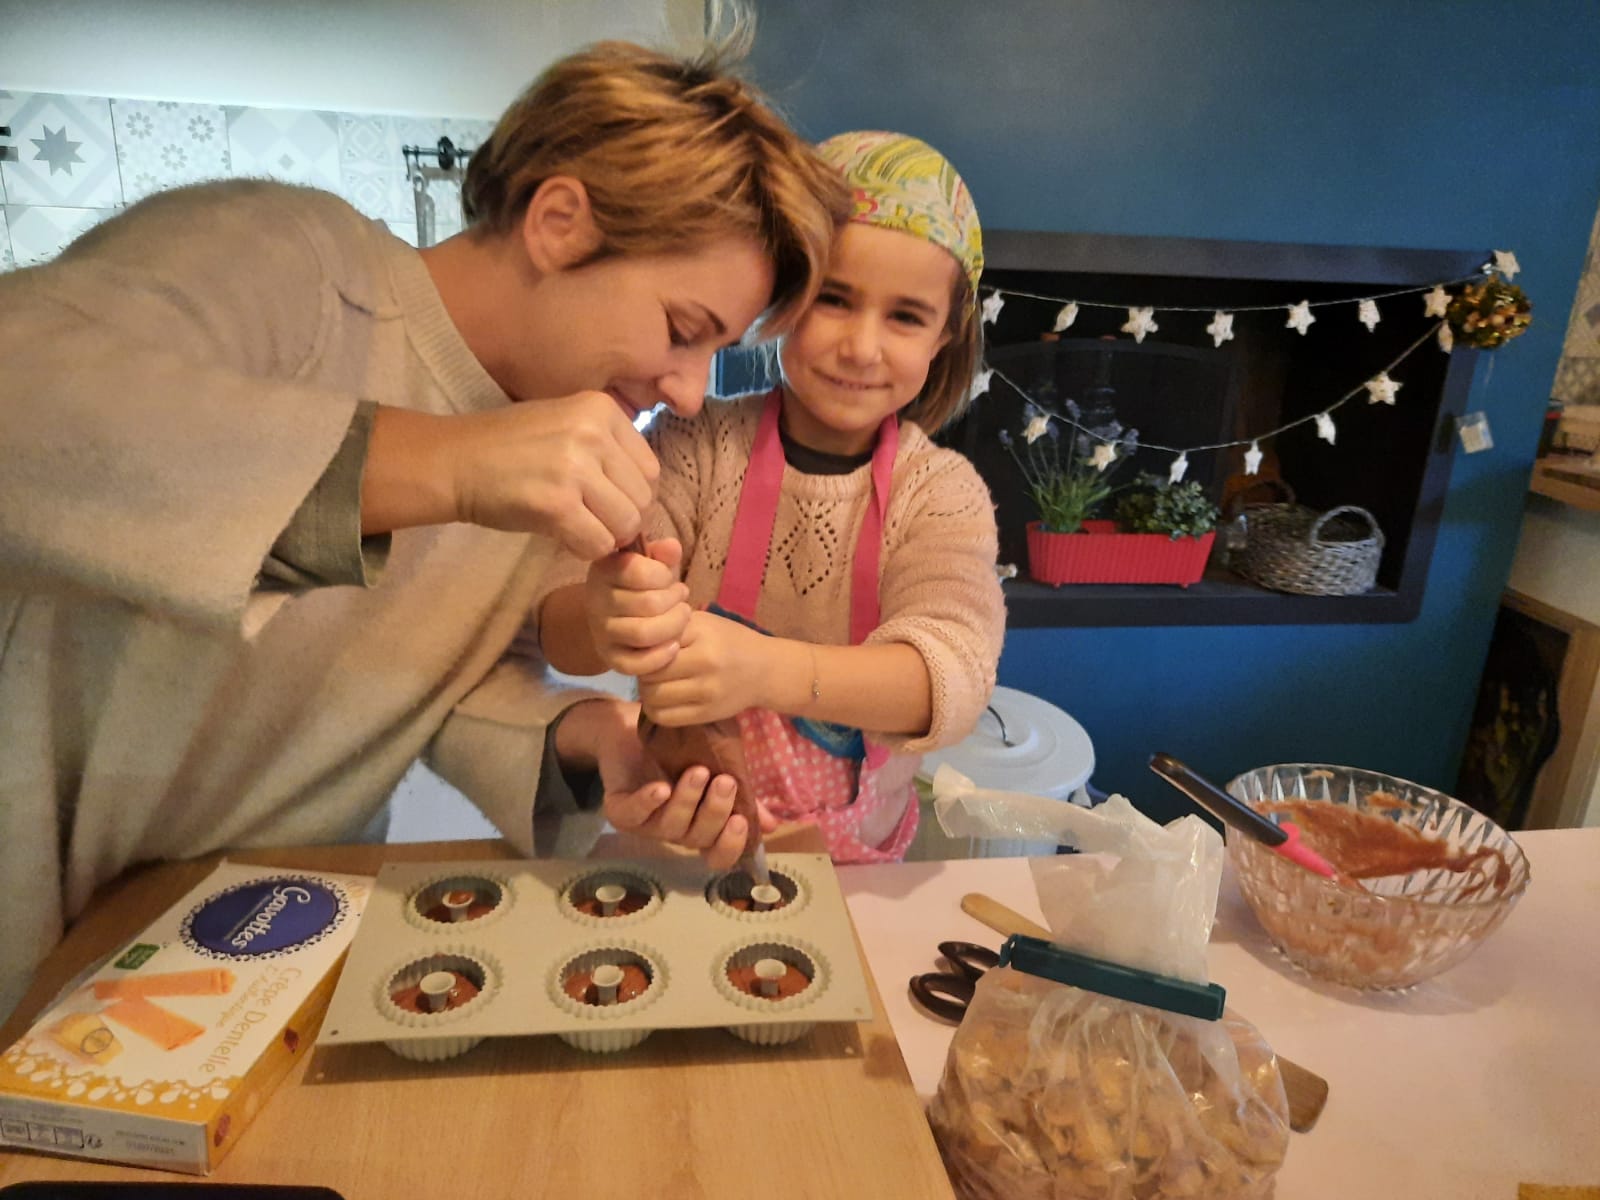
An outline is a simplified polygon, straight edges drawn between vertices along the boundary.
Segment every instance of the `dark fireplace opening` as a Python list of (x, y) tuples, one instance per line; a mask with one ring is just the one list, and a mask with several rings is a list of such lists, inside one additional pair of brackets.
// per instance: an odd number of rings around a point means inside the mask
[[(1023, 569), (1006, 587), (1012, 625), (1405, 621), (1419, 611), (1455, 441), (1455, 421), (1464, 408), (1476, 351), (1439, 348), (1420, 291), (1377, 299), (1380, 321), (1371, 331), (1358, 318), (1357, 300), (1471, 277), (1488, 257), (1482, 252), (1306, 246), (1000, 231), (990, 235), (982, 290), (1002, 289), (1006, 299), (997, 321), (987, 327), (986, 362), (998, 372), (967, 416), (939, 437), (974, 461), (996, 499), (1002, 560)], [(1386, 538), (1375, 588), (1359, 597), (1311, 597), (1266, 591), (1233, 575), (1215, 552), (1204, 581), (1191, 587), (1076, 585), (1054, 588), (1026, 581), (1025, 525), (1036, 513), (999, 432), (1021, 433), (1028, 404), (1000, 376), (1058, 415), (1072, 398), (1094, 427), (1109, 415), (1139, 432), (1140, 449), (1115, 477), (1120, 484), (1143, 472), (1167, 476), (1177, 449), (1250, 439), (1304, 418), (1304, 424), (1259, 441), (1263, 459), (1256, 477), (1244, 474), (1246, 446), (1188, 453), (1187, 479), (1200, 481), (1218, 503), (1278, 499), (1282, 493), (1261, 481), (1282, 478), (1300, 503), (1319, 511), (1350, 503), (1370, 511)], [(1122, 329), (1128, 306), (1153, 307), (1159, 327), (1140, 343)], [(1371, 403), (1364, 383), (1399, 360), (1390, 373), (1400, 384), (1395, 404)], [(1287, 326), (1288, 307), (1309, 299), (1315, 319), (1304, 336)], [(1216, 309), (1233, 313), (1232, 338), (1217, 346), (1207, 328)], [(1069, 299), (1082, 305), (1069, 329), (1053, 334), (1056, 312)], [(1334, 443), (1319, 437), (1314, 417), (1334, 406)]]
[[(1003, 562), (1025, 562), (1025, 524), (1037, 516), (1022, 477), (1000, 441), (1001, 430), (1020, 437), (1032, 404), (1058, 417), (1070, 417), (1069, 401), (1077, 409), (1079, 423), (1092, 430), (1116, 424), (1137, 431), (1142, 442), (1132, 458), (1115, 468), (1114, 482), (1129, 483), (1142, 471), (1166, 477), (1173, 455), (1142, 444), (1175, 445), (1211, 444), (1231, 439), (1237, 405), (1237, 385), (1232, 360), (1217, 350), (1130, 340), (1050, 337), (1046, 340), (990, 347), (985, 362), (1028, 394), (1026, 400), (997, 376), (965, 422), (943, 436), (977, 463), (996, 502)], [(1201, 482), (1214, 497), (1223, 483), (1216, 452), (1191, 453), (1185, 478)], [(1060, 438), (1073, 437), (1070, 427), (1057, 426)]]

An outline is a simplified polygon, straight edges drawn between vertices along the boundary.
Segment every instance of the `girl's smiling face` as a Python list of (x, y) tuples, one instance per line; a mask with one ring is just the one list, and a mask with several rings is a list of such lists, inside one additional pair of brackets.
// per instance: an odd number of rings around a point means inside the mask
[(783, 425), (791, 437), (813, 450), (846, 455), (862, 453), (871, 447), (880, 422), (915, 399), (925, 384), (931, 362), (949, 340), (949, 316), (959, 269), (951, 253), (914, 235), (892, 229), (851, 222), (838, 234), (820, 293), (779, 351), (784, 383)]

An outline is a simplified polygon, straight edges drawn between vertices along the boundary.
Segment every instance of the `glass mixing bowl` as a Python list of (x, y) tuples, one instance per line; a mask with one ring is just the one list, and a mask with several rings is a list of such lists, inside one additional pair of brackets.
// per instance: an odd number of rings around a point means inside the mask
[(1312, 975), (1363, 989), (1406, 988), (1458, 964), (1501, 924), (1526, 888), (1531, 875), (1526, 857), (1511, 836), (1486, 816), (1439, 791), (1382, 773), (1335, 765), (1295, 763), (1264, 766), (1234, 778), (1225, 790), (1256, 808), (1275, 801), (1303, 800), (1355, 808), (1409, 826), (1465, 855), (1486, 848), (1498, 856), (1481, 858), (1475, 870), (1455, 871), (1436, 868), (1363, 880), (1361, 890), (1329, 880), (1280, 856), (1252, 838), (1230, 831), (1225, 842), (1245, 899), (1280, 952)]

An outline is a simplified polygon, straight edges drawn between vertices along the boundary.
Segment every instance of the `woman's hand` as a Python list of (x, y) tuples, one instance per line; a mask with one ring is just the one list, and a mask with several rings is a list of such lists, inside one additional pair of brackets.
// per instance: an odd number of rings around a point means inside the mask
[(644, 708), (659, 725), (674, 726), (705, 723), (730, 717), (747, 708), (766, 706), (767, 687), (776, 672), (778, 656), (790, 643), (764, 635), (736, 621), (704, 611), (693, 612), (679, 641), (679, 650), (666, 666), (640, 678), (640, 698)]
[[(732, 813), (736, 789), (732, 776), (712, 774), (705, 766), (695, 766), (685, 771), (674, 786), (662, 780), (637, 788), (606, 786), (602, 809), (614, 828), (700, 851), (707, 865), (715, 870), (724, 870), (737, 863), (748, 839), (746, 817)], [(761, 809), (763, 829), (776, 828), (777, 821)]]
[[(570, 709), (557, 728), (557, 754), (566, 764), (597, 767), (603, 784), (603, 812), (615, 829), (699, 850), (710, 868), (723, 871), (738, 861), (748, 833), (745, 817), (732, 815), (735, 785), (730, 775), (715, 776), (704, 766), (688, 768), (674, 784), (665, 780), (640, 743), (635, 732), (639, 705), (621, 701), (596, 699), (579, 702)], [(777, 827), (778, 822), (762, 807), (759, 820), (765, 832)]]
[(613, 398), (602, 392), (585, 392), (562, 398), (527, 401), (483, 412), (441, 415), (380, 406), (375, 416), (362, 483), (362, 530), (366, 535), (413, 526), (461, 521), (498, 529), (547, 535), (584, 560), (597, 559), (637, 536), (660, 470), (647, 443)]
[(584, 612), (593, 646), (605, 668), (636, 676), (647, 675), (668, 665), (674, 658), (691, 615), (687, 586), (677, 581), (677, 569), (682, 557), (681, 544), (674, 538), (648, 544), (645, 555), (626, 549), (592, 562), (584, 587)]

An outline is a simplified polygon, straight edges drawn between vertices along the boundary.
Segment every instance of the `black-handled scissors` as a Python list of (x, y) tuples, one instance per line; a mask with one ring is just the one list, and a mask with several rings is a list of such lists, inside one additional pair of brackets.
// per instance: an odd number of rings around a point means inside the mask
[(976, 982), (987, 970), (999, 965), (999, 954), (987, 947), (964, 941), (946, 941), (938, 944), (938, 952), (952, 969), (913, 976), (909, 982), (911, 994), (920, 1006), (933, 1015), (959, 1023), (973, 996)]

